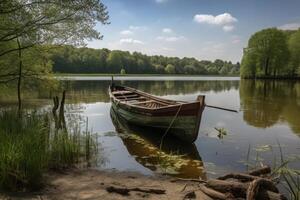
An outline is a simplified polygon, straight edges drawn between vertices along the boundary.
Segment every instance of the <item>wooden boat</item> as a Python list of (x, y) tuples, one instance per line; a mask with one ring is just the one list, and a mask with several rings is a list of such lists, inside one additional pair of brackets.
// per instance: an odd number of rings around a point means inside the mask
[(117, 86), (113, 84), (109, 87), (109, 93), (113, 108), (122, 118), (126, 119), (129, 124), (133, 124), (139, 126), (149, 127), (162, 130), (164, 131), (163, 135), (174, 136), (180, 139), (192, 143), (197, 139), (201, 118), (205, 105), (205, 96), (198, 96), (197, 100), (191, 103), (187, 102), (169, 100), (157, 97), (130, 87), (122, 86)]

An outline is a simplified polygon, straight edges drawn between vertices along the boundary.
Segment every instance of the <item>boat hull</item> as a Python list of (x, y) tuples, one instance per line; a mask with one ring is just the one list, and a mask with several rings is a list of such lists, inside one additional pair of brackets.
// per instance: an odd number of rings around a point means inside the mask
[(182, 140), (189, 142), (193, 142), (197, 139), (200, 122), (199, 119), (200, 106), (199, 102), (194, 105), (180, 106), (176, 107), (172, 109), (167, 109), (158, 113), (145, 112), (144, 110), (133, 108), (125, 104), (122, 104), (112, 101), (112, 108), (118, 115), (124, 119), (130, 124), (156, 129), (161, 135), (166, 133), (169, 137), (174, 136)]

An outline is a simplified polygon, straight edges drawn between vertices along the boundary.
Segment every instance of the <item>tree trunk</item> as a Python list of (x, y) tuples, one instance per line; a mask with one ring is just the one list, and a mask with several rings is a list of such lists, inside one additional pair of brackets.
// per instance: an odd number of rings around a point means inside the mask
[(268, 76), (269, 60), (269, 57), (266, 58), (265, 67), (265, 76)]
[(22, 73), (22, 54), (21, 45), (18, 37), (17, 39), (18, 49), (19, 65), (18, 79), (17, 86), (18, 103), (18, 112), (20, 118), (21, 116), (22, 104), (21, 93), (21, 89)]
[(59, 127), (57, 128), (61, 128), (66, 129), (65, 118), (64, 113), (65, 97), (66, 92), (64, 89), (60, 105), (59, 112)]

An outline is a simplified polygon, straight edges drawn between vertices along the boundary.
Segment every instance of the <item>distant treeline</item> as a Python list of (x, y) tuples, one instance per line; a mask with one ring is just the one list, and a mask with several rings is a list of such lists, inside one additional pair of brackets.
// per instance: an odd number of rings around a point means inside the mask
[(62, 46), (56, 48), (51, 57), (53, 64), (53, 72), (64, 73), (110, 73), (133, 74), (182, 74), (223, 75), (239, 75), (240, 65), (239, 63), (234, 64), (229, 61), (223, 61), (218, 59), (213, 62), (204, 60), (200, 61), (194, 58), (185, 58), (158, 56), (149, 56), (136, 52), (131, 53), (126, 51), (102, 49), (78, 48), (71, 46)]
[(246, 78), (293, 78), (300, 77), (300, 30), (294, 31), (289, 30), (285, 31), (274, 28), (268, 28), (260, 31), (251, 36), (248, 42), (248, 47), (244, 49), (244, 53), (241, 65), (241, 77)]

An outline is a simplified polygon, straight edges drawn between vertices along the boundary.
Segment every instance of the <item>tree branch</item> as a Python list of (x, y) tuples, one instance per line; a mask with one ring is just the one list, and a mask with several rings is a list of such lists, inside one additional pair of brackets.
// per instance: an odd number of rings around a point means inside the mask
[(0, 57), (7, 54), (15, 51), (22, 50), (32, 47), (37, 44), (32, 44), (30, 45), (24, 46), (20, 48), (16, 48), (5, 51), (0, 53)]

